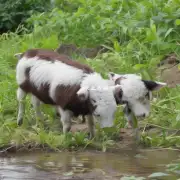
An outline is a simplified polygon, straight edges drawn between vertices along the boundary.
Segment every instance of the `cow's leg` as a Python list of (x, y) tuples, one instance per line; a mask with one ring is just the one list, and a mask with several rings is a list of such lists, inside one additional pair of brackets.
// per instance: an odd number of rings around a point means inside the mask
[(36, 96), (32, 95), (31, 100), (31, 102), (33, 106), (37, 119), (42, 121), (43, 119), (44, 121), (44, 116), (40, 109), (41, 102), (40, 101)]
[(86, 120), (84, 115), (82, 115), (82, 123), (85, 123)]
[(133, 115), (131, 109), (129, 109), (129, 108), (126, 104), (123, 111), (124, 113), (124, 115), (127, 121), (127, 125), (125, 125), (129, 128), (133, 128)]
[(71, 124), (72, 112), (71, 112), (68, 110), (64, 110), (60, 107), (58, 107), (58, 111), (61, 117), (61, 119), (60, 119), (63, 125), (63, 133), (65, 133), (69, 132), (71, 128)]
[(92, 139), (93, 138), (95, 134), (94, 121), (93, 116), (89, 115), (87, 117), (88, 123), (88, 127), (90, 135), (90, 139)]
[(27, 94), (25, 93), (27, 92), (25, 92), (19, 87), (17, 91), (17, 95), (18, 105), (18, 114), (17, 121), (17, 125), (20, 125), (18, 126), (22, 125), (23, 121), (23, 118), (25, 110), (25, 101), (24, 103)]
[(126, 105), (124, 109), (125, 116), (127, 120), (127, 127), (131, 129), (133, 129), (133, 131), (135, 138), (137, 142), (140, 142), (140, 135), (139, 128), (138, 127), (134, 127), (133, 120), (134, 116), (133, 118), (133, 113), (130, 108)]
[(58, 107), (55, 107), (55, 112), (56, 116), (55, 114), (56, 117), (60, 117), (60, 114), (58, 110)]

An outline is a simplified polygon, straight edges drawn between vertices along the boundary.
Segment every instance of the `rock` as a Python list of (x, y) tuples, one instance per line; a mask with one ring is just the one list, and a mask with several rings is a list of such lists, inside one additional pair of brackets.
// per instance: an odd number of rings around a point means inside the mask
[(172, 53), (168, 55), (158, 64), (159, 69), (158, 69), (157, 73), (160, 79), (168, 84), (168, 87), (174, 88), (175, 87), (179, 84), (180, 84), (180, 71), (178, 67), (178, 66), (180, 62), (175, 54), (176, 53)]
[(170, 64), (179, 64), (180, 63), (180, 59), (179, 61), (175, 53), (171, 53), (171, 54), (165, 56), (165, 58), (158, 64), (158, 68), (159, 67), (163, 65)]
[(99, 46), (92, 48), (80, 48), (73, 44), (61, 44), (55, 51), (61, 54), (65, 54), (69, 56), (72, 56), (74, 53), (78, 55), (85, 56), (87, 58), (93, 58), (97, 56), (99, 52), (100, 53), (105, 52), (108, 50), (104, 48), (105, 47)]

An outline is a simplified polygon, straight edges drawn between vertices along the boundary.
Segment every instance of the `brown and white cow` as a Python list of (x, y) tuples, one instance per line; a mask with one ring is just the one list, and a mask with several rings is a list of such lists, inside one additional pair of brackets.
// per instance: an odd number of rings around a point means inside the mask
[(71, 117), (74, 116), (84, 115), (88, 115), (88, 119), (89, 131), (92, 138), (94, 134), (94, 127), (93, 116), (98, 117), (101, 127), (109, 127), (113, 126), (114, 115), (116, 110), (116, 105), (115, 96), (118, 96), (120, 89), (119, 85), (110, 87), (107, 80), (103, 79), (100, 74), (94, 72), (91, 68), (76, 61), (70, 60), (67, 56), (61, 55), (51, 50), (39, 49), (30, 49), (23, 53), (20, 53), (15, 55), (19, 60), (17, 64), (16, 71), (16, 79), (19, 86), (17, 92), (17, 98), (19, 102), (19, 106), (17, 122), (18, 125), (21, 125), (23, 121), (23, 116), (25, 107), (23, 101), (28, 93), (32, 95), (32, 103), (35, 109), (36, 115), (40, 118), (42, 118), (42, 114), (40, 110), (40, 102), (51, 105), (55, 106), (58, 110), (60, 114), (63, 127), (63, 132), (65, 133), (69, 131), (71, 127)]

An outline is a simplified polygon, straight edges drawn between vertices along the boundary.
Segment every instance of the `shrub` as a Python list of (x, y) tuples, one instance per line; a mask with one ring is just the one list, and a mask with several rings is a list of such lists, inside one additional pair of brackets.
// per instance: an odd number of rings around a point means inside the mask
[(17, 1), (11, 0), (7, 0), (5, 1), (1, 0), (0, 3), (0, 21), (1, 19), (0, 28), (0, 32), (3, 33), (9, 31), (15, 31), (19, 25), (27, 25), (25, 21), (26, 21), (27, 18), (31, 17), (31, 15), (41, 12), (45, 12), (49, 10), (51, 6), (50, 1), (51, 0), (15, 0)]

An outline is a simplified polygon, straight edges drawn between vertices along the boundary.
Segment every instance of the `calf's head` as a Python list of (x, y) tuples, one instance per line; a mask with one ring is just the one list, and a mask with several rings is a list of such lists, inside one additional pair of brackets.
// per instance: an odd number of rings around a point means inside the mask
[(113, 73), (109, 73), (109, 77), (111, 81), (112, 79), (116, 85), (121, 85), (122, 90), (121, 92), (121, 98), (118, 98), (119, 96), (116, 97), (116, 100), (117, 104), (126, 104), (127, 107), (133, 112), (135, 116), (140, 117), (146, 117), (149, 115), (150, 111), (150, 101), (152, 97), (152, 91), (161, 89), (162, 87), (166, 86), (166, 83), (159, 82), (153, 81), (141, 80), (143, 79), (139, 76), (134, 74), (129, 74), (121, 75)]
[(121, 87), (118, 84), (117, 86), (93, 88), (86, 88), (82, 87), (77, 93), (77, 94), (81, 101), (83, 101), (88, 100), (93, 106), (92, 115), (96, 117), (99, 121), (101, 128), (108, 127), (112, 127), (113, 125), (114, 116), (116, 111), (117, 105), (116, 106), (115, 96), (119, 91)]

